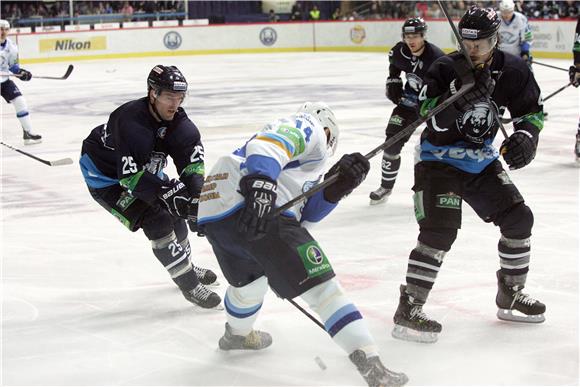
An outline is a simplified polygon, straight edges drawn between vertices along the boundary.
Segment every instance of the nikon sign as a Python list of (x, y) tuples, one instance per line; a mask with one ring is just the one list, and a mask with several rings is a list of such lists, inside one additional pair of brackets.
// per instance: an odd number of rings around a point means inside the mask
[(69, 39), (43, 39), (39, 40), (39, 52), (77, 52), (84, 51), (105, 50), (107, 49), (106, 38), (105, 36), (98, 36), (96, 37), (92, 37), (85, 39), (77, 39), (73, 38)]

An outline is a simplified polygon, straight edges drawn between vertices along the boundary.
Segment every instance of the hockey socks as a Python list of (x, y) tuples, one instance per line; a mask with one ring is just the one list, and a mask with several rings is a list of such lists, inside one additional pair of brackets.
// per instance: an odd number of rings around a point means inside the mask
[(388, 189), (392, 190), (394, 186), (400, 168), (401, 162), (400, 155), (391, 155), (384, 152), (382, 160), (382, 175), (381, 186)]
[(268, 289), (267, 277), (263, 276), (258, 279), (242, 287), (237, 288), (230, 285), (226, 292), (224, 303), (227, 316), (227, 320), (230, 330), (233, 335), (245, 336), (252, 332), (252, 328), (263, 302), (264, 297)]
[(187, 291), (196, 287), (199, 282), (190, 262), (188, 251), (181, 246), (178, 242), (175, 234), (173, 231), (165, 237), (151, 241), (154, 254), (163, 265), (170, 275), (173, 280), (179, 287), (183, 291)]

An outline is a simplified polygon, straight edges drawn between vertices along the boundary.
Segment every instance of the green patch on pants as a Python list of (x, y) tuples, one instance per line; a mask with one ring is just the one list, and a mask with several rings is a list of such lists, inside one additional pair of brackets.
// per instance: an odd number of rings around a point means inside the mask
[(333, 270), (326, 256), (316, 241), (312, 241), (297, 247), (298, 252), (310, 279), (324, 274)]

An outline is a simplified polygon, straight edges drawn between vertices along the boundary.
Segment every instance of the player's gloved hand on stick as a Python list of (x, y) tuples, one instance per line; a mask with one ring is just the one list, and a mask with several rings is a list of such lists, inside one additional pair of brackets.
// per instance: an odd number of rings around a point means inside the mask
[[(487, 66), (474, 70), (475, 86), (461, 97), (454, 103), (456, 108), (460, 111), (464, 112), (472, 109), (475, 104), (479, 102), (484, 102), (490, 99), (495, 86), (495, 82), (491, 77), (491, 73), (488, 67)], [(450, 88), (453, 94), (461, 88), (461, 80), (456, 79), (451, 83)]]
[(339, 174), (338, 180), (324, 189), (324, 196), (327, 201), (334, 203), (336, 203), (349, 194), (358, 186), (363, 182), (370, 168), (370, 163), (363, 155), (357, 152), (358, 153), (347, 154), (343, 155), (337, 163), (331, 167), (324, 177), (326, 179), (337, 173)]
[(238, 219), (237, 228), (240, 233), (245, 234), (246, 239), (251, 240), (256, 240), (262, 238), (268, 231), (272, 218), (270, 215), (274, 208), (277, 196), (277, 185), (275, 181), (265, 175), (245, 175), (240, 181), (240, 193), (245, 197), (245, 207), (242, 209)]
[(32, 77), (32, 73), (26, 70), (21, 68), (19, 72), (16, 74), (18, 75), (20, 80), (25, 81), (30, 81)]
[(580, 84), (580, 69), (579, 69), (575, 66), (570, 66), (569, 71), (570, 82), (574, 87), (578, 87)]
[(533, 134), (525, 130), (518, 130), (503, 142), (500, 148), (500, 153), (503, 155), (504, 159), (508, 165), (510, 170), (514, 170), (522, 168), (530, 163), (534, 159), (538, 142), (538, 133)]
[(386, 97), (396, 105), (400, 103), (403, 93), (403, 85), (401, 77), (388, 77), (386, 81)]
[(159, 192), (158, 197), (172, 215), (181, 218), (197, 222), (198, 198), (192, 198), (184, 183), (178, 180), (172, 179), (163, 186)]

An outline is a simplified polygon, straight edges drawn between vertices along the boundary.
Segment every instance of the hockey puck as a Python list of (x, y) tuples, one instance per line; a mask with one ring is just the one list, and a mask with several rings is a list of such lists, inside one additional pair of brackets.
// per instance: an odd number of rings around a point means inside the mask
[(326, 365), (323, 361), (319, 356), (316, 356), (314, 359), (317, 364), (320, 368), (322, 370), (326, 370), (327, 366)]

